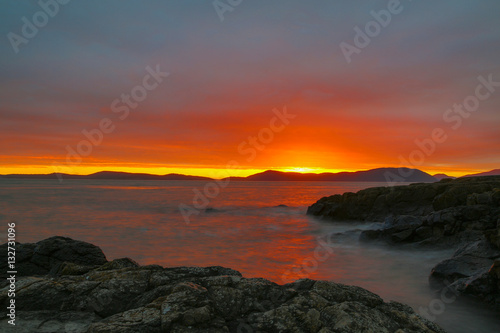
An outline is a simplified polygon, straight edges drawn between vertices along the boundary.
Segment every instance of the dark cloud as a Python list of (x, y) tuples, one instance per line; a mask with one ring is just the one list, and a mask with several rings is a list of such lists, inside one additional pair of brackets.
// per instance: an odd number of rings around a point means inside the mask
[[(211, 1), (72, 1), (59, 7), (59, 11), (16, 55), (8, 39), (8, 33), (21, 34), (22, 16), (31, 19), (41, 8), (37, 2), (5, 2), (0, 15), (0, 108), (2, 150), (17, 156), (61, 156), (65, 142), (79, 142), (82, 129), (94, 126), (104, 116), (114, 116), (110, 110), (111, 102), (142, 82), (147, 66), (159, 66), (172, 74), (148, 97), (100, 148), (102, 153), (124, 148), (112, 155), (126, 164), (135, 158), (124, 149), (135, 142), (150, 146), (146, 161), (162, 162), (161, 147), (168, 147), (169, 157), (164, 163), (182, 163), (188, 156), (217, 154), (223, 160), (234, 154), (235, 147), (245, 136), (268, 122), (271, 109), (286, 105), (308, 123), (307, 138), (302, 141), (317, 143), (312, 153), (323, 154), (328, 150), (345, 151), (347, 146), (358, 157), (340, 162), (325, 161), (322, 168), (357, 168), (353, 164), (376, 160), (373, 164), (396, 163), (398, 155), (391, 158), (389, 149), (377, 148), (378, 155), (363, 148), (374, 142), (380, 147), (393, 145), (398, 152), (411, 151), (413, 137), (443, 125), (442, 116), (445, 110), (474, 92), (478, 76), (491, 74), (500, 82), (500, 26), (498, 1), (401, 1), (402, 12), (392, 16), (391, 22), (347, 63), (339, 45), (343, 42), (354, 44), (355, 26), (364, 29), (366, 23), (374, 19), (371, 12), (387, 9), (388, 1), (353, 2), (297, 1), (244, 1), (220, 21)], [(469, 136), (480, 138), (467, 143), (467, 156), (461, 139), (448, 143), (428, 163), (444, 164), (447, 158), (466, 156), (469, 162), (477, 158), (478, 168), (486, 168), (500, 161), (492, 149), (497, 145), (499, 94), (483, 103), (457, 138)], [(325, 122), (335, 132), (347, 132), (341, 144), (317, 145), (324, 139)], [(272, 149), (289, 149), (290, 144), (300, 145), (300, 141), (284, 135), (289, 141), (280, 143)], [(342, 127), (331, 122), (332, 118), (342, 119)], [(94, 157), (107, 158), (96, 150)]]

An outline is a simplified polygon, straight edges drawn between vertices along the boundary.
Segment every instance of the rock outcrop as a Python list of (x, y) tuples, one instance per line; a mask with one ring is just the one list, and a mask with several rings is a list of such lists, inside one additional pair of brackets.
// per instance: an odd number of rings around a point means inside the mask
[(348, 192), (322, 198), (308, 208), (308, 214), (336, 220), (350, 220), (382, 222), (388, 217), (406, 215), (424, 217), (430, 224), (441, 221), (449, 223), (458, 218), (462, 222), (481, 221), (488, 227), (493, 227), (497, 221), (493, 217), (498, 216), (500, 209), (500, 176), (492, 176), (490, 177), (483, 177), (451, 179), (444, 179), (435, 183), (419, 183), (403, 186), (369, 188), (355, 193)]
[(378, 222), (382, 223), (380, 228), (363, 231), (360, 236), (361, 241), (380, 240), (393, 244), (402, 244), (409, 243), (445, 247), (456, 246), (461, 247), (452, 258), (437, 265), (433, 270), (430, 278), (431, 282), (444, 282), (456, 291), (481, 298), (493, 304), (500, 309), (500, 293), (497, 260), (500, 252), (500, 176), (489, 176), (453, 179), (444, 179), (438, 182), (429, 184), (414, 184), (403, 186), (370, 188), (354, 193), (348, 193), (323, 198), (308, 208), (308, 214), (314, 215), (334, 220), (352, 220)]
[(481, 240), (465, 245), (457, 250), (452, 258), (443, 261), (437, 264), (432, 270), (429, 279), (431, 284), (435, 289), (448, 288), (458, 293), (479, 297), (494, 305), (496, 308), (500, 309), (500, 250), (485, 240)]
[[(18, 249), (25, 251), (24, 247), (35, 250), (48, 243), (58, 244), (43, 256), (44, 264), (40, 264), (32, 257), (25, 261), (37, 266), (36, 275), (26, 274), (16, 282), (16, 332), (179, 332), (339, 332), (407, 332), (444, 332), (441, 328), (416, 314), (410, 307), (394, 302), (385, 303), (380, 297), (362, 288), (329, 282), (304, 279), (283, 286), (261, 278), (245, 278), (237, 271), (221, 267), (187, 267), (165, 268), (156, 265), (142, 266), (127, 258), (96, 264), (103, 259), (93, 245), (80, 242), (80, 251), (74, 251), (73, 240), (57, 237), (34, 244), (18, 244)], [(9, 301), (7, 285), (0, 290), (0, 306), (5, 308)], [(64, 256), (60, 253), (70, 253), (71, 262), (58, 263)], [(41, 267), (50, 275), (41, 275), (37, 267)], [(53, 257), (55, 265), (45, 264)], [(7, 325), (6, 318), (0, 321), (0, 325)], [(64, 244), (69, 245), (65, 251)]]
[[(66, 237), (56, 236), (41, 241), (35, 244), (31, 243), (21, 244), (17, 244), (16, 249), (16, 265), (19, 276), (28, 276), (45, 275), (52, 271), (57, 271), (64, 262), (67, 265), (71, 264), (75, 267), (81, 268), (83, 272), (104, 264), (108, 261), (100, 248), (94, 245), (81, 241), (74, 240)], [(0, 245), (0, 271), (3, 275), (7, 270), (7, 243)]]

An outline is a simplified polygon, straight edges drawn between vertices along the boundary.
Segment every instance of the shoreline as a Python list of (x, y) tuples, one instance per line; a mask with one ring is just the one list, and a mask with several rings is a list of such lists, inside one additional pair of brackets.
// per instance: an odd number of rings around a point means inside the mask
[(322, 198), (308, 208), (307, 214), (316, 216), (330, 222), (354, 220), (381, 223), (381, 227), (362, 231), (358, 240), (364, 242), (379, 242), (392, 246), (414, 246), (422, 248), (454, 248), (455, 252), (452, 257), (437, 263), (429, 273), (429, 284), (433, 290), (447, 290), (459, 296), (470, 296), (481, 300), (493, 307), (496, 311), (500, 311), (500, 175), (452, 179), (444, 179), (435, 183), (418, 183), (405, 186), (370, 188), (353, 193), (347, 193)]
[[(420, 316), (409, 306), (396, 302), (385, 302), (378, 296), (362, 288), (326, 281), (304, 279), (281, 285), (262, 278), (245, 278), (237, 271), (219, 266), (207, 267), (182, 267), (166, 268), (156, 265), (141, 266), (131, 259), (125, 258), (108, 261), (98, 246), (68, 238), (56, 236), (36, 243), (17, 244), (19, 278), (16, 282), (16, 301), (17, 326), (21, 332), (34, 332), (43, 329), (53, 332), (65, 332), (69, 326), (73, 332), (236, 332), (241, 330), (272, 332), (360, 332), (370, 329), (378, 331), (431, 332), (445, 332), (435, 324)], [(0, 303), (6, 306), (8, 286), (2, 285), (0, 292)]]

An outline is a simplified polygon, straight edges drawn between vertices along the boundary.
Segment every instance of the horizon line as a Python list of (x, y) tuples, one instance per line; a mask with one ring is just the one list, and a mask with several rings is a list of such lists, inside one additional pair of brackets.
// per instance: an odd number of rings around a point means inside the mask
[[(457, 172), (452, 172), (454, 171), (433, 173), (414, 167), (395, 167), (389, 166), (387, 167), (378, 167), (369, 169), (351, 170), (334, 169), (312, 168), (281, 168), (259, 169), (235, 169), (229, 171), (244, 173), (246, 175), (229, 175), (229, 173), (223, 177), (219, 178), (202, 174), (193, 174), (178, 172), (159, 173), (159, 172), (132, 171), (114, 170), (103, 169), (103, 170), (86, 173), (53, 172), (47, 173), (36, 173), (28, 172), (0, 174), (0, 176), (22, 175), (45, 176), (55, 174), (62, 174), (72, 176), (87, 176), (104, 172), (109, 172), (131, 174), (142, 174), (154, 176), (181, 175), (191, 177), (201, 177), (215, 179), (222, 179), (230, 177), (236, 178), (241, 177), (243, 178), (268, 171), (275, 171), (285, 173), (312, 174), (335, 174), (344, 172), (351, 173), (367, 171), (379, 169), (394, 169), (405, 168), (417, 170), (424, 172), (432, 176), (444, 174), (450, 177), (458, 178), (464, 176), (473, 174), (493, 171), (496, 169), (482, 171), (471, 173), (464, 172), (457, 176)], [(228, 171), (227, 169), (213, 169), (216, 170), (224, 170)], [(249, 173), (245, 172), (245, 170), (251, 171)], [(182, 169), (188, 171), (185, 167)], [(199, 168), (191, 168), (194, 169), (201, 169)]]

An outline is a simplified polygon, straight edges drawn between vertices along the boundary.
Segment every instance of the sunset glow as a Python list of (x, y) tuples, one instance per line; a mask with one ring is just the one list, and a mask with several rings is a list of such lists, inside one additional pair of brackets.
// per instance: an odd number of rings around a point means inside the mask
[[(414, 167), (430, 173), (444, 173), (455, 176), (492, 170), (500, 166), (500, 91), (496, 86), (500, 80), (499, 22), (486, 5), (461, 3), (443, 4), (408, 3), (388, 27), (348, 63), (339, 44), (353, 42), (355, 26), (371, 21), (370, 11), (378, 8), (374, 4), (338, 5), (317, 2), (314, 6), (297, 1), (286, 15), (279, 5), (248, 2), (221, 22), (211, 6), (185, 2), (161, 5), (151, 4), (122, 7), (102, 3), (96, 12), (85, 4), (75, 3), (61, 8), (61, 13), (16, 53), (8, 39), (3, 40), (0, 100), (0, 174), (60, 172), (86, 174), (104, 170), (143, 172), (155, 174), (180, 173), (218, 178), (229, 175), (243, 176), (269, 169), (313, 173), (363, 170), (380, 167)], [(21, 33), (22, 22), (18, 18), (40, 9), (37, 3), (27, 3), (17, 6), (12, 3), (4, 8), (3, 33)], [(474, 111), (454, 109), (479, 92), (483, 96)], [(441, 142), (432, 141), (435, 129), (443, 131)], [(444, 18), (435, 7), (439, 7), (448, 14)], [(425, 29), (419, 20), (422, 16), (426, 19)], [(186, 18), (179, 22), (179, 12)]]

